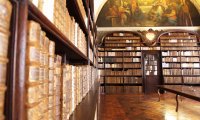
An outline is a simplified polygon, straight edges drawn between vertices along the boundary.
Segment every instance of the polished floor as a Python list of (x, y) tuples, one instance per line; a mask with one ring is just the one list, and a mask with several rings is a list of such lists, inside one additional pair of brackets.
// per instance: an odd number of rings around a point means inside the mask
[(101, 93), (100, 95), (99, 106), (99, 119), (102, 120), (200, 120), (200, 102), (185, 98), (182, 98), (182, 101), (179, 102), (179, 110), (177, 113), (175, 110), (176, 106), (175, 95), (170, 93), (166, 93), (161, 96), (161, 100), (159, 103), (157, 94), (145, 95), (140, 93), (128, 94), (124, 94), (120, 93), (116, 94), (105, 94)]

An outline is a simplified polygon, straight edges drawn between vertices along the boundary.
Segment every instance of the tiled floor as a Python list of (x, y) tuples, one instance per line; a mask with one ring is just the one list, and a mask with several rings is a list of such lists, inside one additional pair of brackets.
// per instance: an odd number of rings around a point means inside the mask
[(185, 98), (184, 97), (182, 102), (180, 101), (179, 107), (179, 111), (177, 112), (175, 111), (176, 103), (175, 99), (175, 95), (170, 93), (165, 93), (167, 94), (162, 95), (161, 100), (159, 103), (157, 94), (148, 95), (138, 94), (101, 94), (100, 97), (100, 112), (99, 116), (100, 120), (200, 120), (200, 102), (196, 102), (196, 101)]

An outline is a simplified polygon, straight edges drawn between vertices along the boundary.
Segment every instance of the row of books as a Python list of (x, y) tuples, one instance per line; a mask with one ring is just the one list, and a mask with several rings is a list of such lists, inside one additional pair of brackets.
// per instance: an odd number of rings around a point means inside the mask
[(134, 75), (132, 76), (136, 75), (140, 75), (138, 76), (142, 75), (142, 70), (140, 69), (129, 69), (125, 71), (119, 71), (105, 70), (101, 70), (100, 74), (103, 75), (109, 75), (107, 76), (112, 75), (110, 76), (114, 75), (118, 76), (119, 75), (131, 75), (129, 76)]
[[(46, 37), (45, 32), (41, 31), (41, 28), (39, 24), (33, 21), (29, 21), (28, 26), (28, 35), (26, 53), (26, 70), (27, 68), (26, 77), (26, 81), (27, 97), (26, 101), (27, 115), (27, 119), (34, 120), (48, 118), (54, 119), (54, 112), (52, 112), (56, 109), (54, 105), (54, 92), (56, 92), (54, 89), (54, 84), (59, 83), (61, 74), (60, 72), (61, 60), (62, 60), (60, 56), (55, 56), (55, 43), (51, 41)], [(53, 116), (48, 116), (51, 115)]]
[(200, 67), (200, 63), (181, 63), (181, 67), (184, 68), (190, 67), (193, 68), (199, 68)]
[(175, 83), (173, 84), (180, 83), (178, 84), (182, 83), (185, 84), (183, 83), (188, 84), (199, 84), (200, 82), (200, 81), (199, 77), (183, 77), (183, 82), (181, 77), (164, 77), (164, 83), (173, 83), (171, 84)]
[[(85, 35), (80, 27), (78, 23), (77, 24), (73, 18), (73, 23), (69, 23), (72, 25), (69, 29), (68, 27), (69, 31), (68, 32), (69, 36), (68, 37), (73, 44), (85, 55), (87, 55), (87, 43)], [(70, 34), (71, 32), (71, 36)]]
[(122, 40), (126, 41), (127, 43), (131, 43), (131, 41), (141, 41), (141, 38), (136, 36), (109, 36), (105, 38), (106, 41), (117, 40), (117, 41)]
[(164, 83), (182, 83), (182, 77), (164, 77)]
[(99, 56), (141, 56), (141, 52), (99, 52)]
[(124, 58), (124, 62), (141, 62), (141, 58)]
[(101, 68), (105, 68), (103, 67), (108, 68), (123, 68), (123, 64), (104, 64), (106, 65), (102, 64), (99, 64), (100, 69)]
[(179, 56), (180, 55), (180, 51), (165, 51), (167, 52), (162, 52), (162, 56)]
[(170, 47), (164, 46), (166, 47), (161, 47), (161, 50), (170, 50), (168, 51), (173, 50), (184, 50), (182, 51), (186, 50), (190, 50), (188, 51), (193, 50), (198, 50), (198, 47), (188, 47), (190, 46), (184, 47), (179, 47), (173, 46), (175, 47)]
[(183, 43), (177, 42), (179, 43), (161, 43), (162, 48), (163, 47), (167, 46), (165, 47), (170, 46), (174, 46), (172, 47), (180, 46), (184, 47), (185, 46), (198, 46), (198, 44), (196, 43), (185, 43), (187, 42)]
[(64, 120), (68, 120), (70, 116), (76, 108), (77, 106), (83, 99), (87, 94), (93, 85), (97, 78), (96, 69), (90, 66), (86, 65), (72, 66), (73, 65), (64, 64), (63, 66), (63, 70), (62, 75), (63, 73), (62, 85), (61, 92), (62, 90), (61, 99), (61, 115), (60, 117)]
[(199, 57), (181, 57), (181, 62), (199, 62), (200, 61)]
[(197, 39), (169, 39), (167, 40), (166, 38), (165, 40), (161, 40), (161, 43), (177, 43), (175, 44), (184, 43), (197, 43)]
[(162, 67), (165, 68), (181, 68), (181, 64), (173, 63), (162, 63)]
[[(123, 83), (121, 84), (126, 83), (142, 83), (142, 78), (140, 77), (106, 77), (105, 80), (106, 83)], [(100, 83), (104, 83), (104, 81), (102, 78)]]
[(161, 61), (166, 62), (180, 62), (181, 61), (181, 57), (165, 57), (161, 59), (163, 60)]
[(124, 56), (141, 56), (141, 52), (124, 52)]
[(171, 36), (186, 36), (191, 35), (189, 33), (185, 32), (171, 32), (166, 35)]
[(163, 75), (200, 75), (200, 70), (198, 69), (181, 69), (183, 70), (179, 69), (163, 69)]
[(76, 47), (78, 47), (81, 52), (85, 54), (83, 55), (87, 55), (87, 44), (85, 35), (79, 25), (75, 20), (73, 17), (71, 17), (66, 7), (66, 0), (56, 0), (52, 1), (48, 0), (30, 0), (50, 21), (66, 36)]
[(3, 120), (5, 119), (4, 113), (4, 109), (5, 93), (7, 88), (6, 85), (7, 77), (6, 79), (7, 73), (7, 64), (9, 60), (8, 57), (8, 49), (10, 34), (10, 25), (11, 17), (12, 7), (11, 3), (7, 0), (0, 0), (0, 6), (1, 10), (0, 13), (0, 99), (0, 119)]
[(141, 41), (140, 39), (132, 39), (132, 40), (124, 38), (121, 39), (121, 36), (120, 38), (118, 37), (112, 38), (114, 37), (106, 37), (105, 40), (105, 44), (109, 44), (112, 43), (117, 44), (115, 43), (123, 44), (130, 43), (128, 44), (132, 43), (135, 44), (142, 42)]
[(117, 43), (113, 44), (106, 43), (105, 46), (106, 47), (137, 47), (142, 45), (138, 43), (131, 43), (133, 44), (128, 43), (130, 44), (123, 43), (119, 43), (115, 44)]
[(180, 69), (163, 69), (163, 75), (182, 75), (182, 70)]
[(182, 72), (183, 75), (200, 75), (200, 70), (198, 69), (183, 69)]
[(46, 37), (45, 32), (41, 31), (41, 28), (39, 24), (33, 21), (29, 21), (28, 37), (27, 44), (26, 66), (27, 70), (26, 77), (27, 99), (26, 103), (27, 109), (27, 119), (30, 120), (48, 119), (52, 120), (57, 119), (69, 119), (70, 114), (71, 115), (75, 108), (81, 101), (95, 81), (92, 77), (92, 68), (87, 66), (80, 66), (62, 65), (62, 57), (58, 55), (55, 55), (55, 43)]
[(99, 68), (105, 68), (103, 67), (108, 68), (136, 68), (140, 69), (141, 68), (141, 64), (105, 64), (105, 67), (104, 64), (99, 64)]
[(141, 68), (141, 64), (140, 63), (136, 63), (128, 64), (125, 63), (123, 64), (124, 68)]
[(198, 56), (199, 55), (198, 51), (168, 51), (166, 52), (162, 52), (162, 56), (192, 56), (190, 57), (194, 56)]
[(200, 81), (199, 77), (183, 77), (183, 79), (184, 83), (195, 84), (200, 84)]
[(182, 68), (180, 67), (185, 68), (199, 68), (200, 67), (200, 63), (180, 63), (182, 64), (178, 63), (177, 64), (175, 63), (162, 63), (162, 67), (165, 68), (174, 68), (172, 67), (178, 68)]
[(121, 52), (99, 52), (99, 56), (123, 56), (123, 53)]
[(198, 38), (194, 35), (190, 35), (186, 36), (161, 36), (160, 39), (163, 40), (167, 39), (167, 40), (171, 39), (175, 40), (173, 39), (196, 39)]
[(129, 69), (126, 71), (124, 71), (124, 75), (142, 75), (142, 70), (140, 69)]
[(141, 50), (160, 50), (160, 47), (155, 46), (153, 47), (149, 47), (141, 46)]

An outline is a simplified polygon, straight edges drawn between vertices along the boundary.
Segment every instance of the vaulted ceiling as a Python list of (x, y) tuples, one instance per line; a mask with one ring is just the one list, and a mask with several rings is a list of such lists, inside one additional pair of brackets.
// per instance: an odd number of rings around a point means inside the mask
[[(104, 36), (108, 33), (112, 32), (113, 31), (136, 31), (141, 30), (139, 31), (147, 30), (151, 28), (155, 30), (163, 30), (180, 29), (194, 31), (200, 31), (200, 0), (94, 0), (94, 8), (95, 20), (97, 24), (98, 37), (98, 41), (101, 41)], [(168, 8), (172, 8), (175, 7), (179, 9), (181, 8), (181, 10), (180, 11), (176, 11), (177, 19), (174, 24), (173, 17), (170, 17), (171, 21), (164, 21), (169, 19), (167, 16), (170, 12), (172, 13), (174, 12)], [(138, 13), (139, 17), (139, 18), (133, 14), (133, 10), (132, 9), (134, 5), (139, 8), (142, 14), (142, 17)], [(183, 13), (189, 11), (190, 15), (190, 17), (189, 17)], [(163, 19), (163, 14), (167, 14), (166, 15), (166, 19)], [(126, 11), (121, 13), (119, 11), (124, 9)], [(181, 20), (177, 13), (178, 13), (182, 16)], [(184, 6), (185, 2), (188, 6)], [(115, 14), (115, 13), (117, 9), (117, 14)], [(116, 9), (115, 7), (119, 7)], [(151, 13), (150, 17), (149, 13)], [(184, 21), (179, 21), (182, 20)]]
[[(156, 16), (154, 15), (160, 14), (160, 15), (167, 11), (169, 7), (174, 6), (170, 3), (174, 3), (177, 8), (181, 6), (181, 4), (187, 3), (190, 8), (190, 13), (193, 13), (193, 19), (194, 25), (187, 22), (182, 25), (189, 26), (200, 26), (194, 21), (200, 21), (198, 20), (200, 19), (196, 20), (196, 18), (195, 17), (199, 15), (200, 11), (200, 0), (96, 0), (94, 1), (95, 15), (95, 21), (97, 21), (98, 23), (96, 24), (100, 27), (125, 27), (129, 26), (134, 27), (150, 27), (161, 26), (164, 24), (157, 24), (156, 21), (154, 25), (151, 20), (149, 24), (149, 19), (147, 19), (145, 22), (144, 15), (146, 19), (147, 14), (153, 14), (147, 18), (152, 17), (150, 18), (155, 19)], [(127, 8), (123, 8), (127, 15), (128, 16), (124, 16), (124, 20), (129, 19), (129, 21), (127, 21), (128, 24), (124, 26), (122, 25), (113, 25), (115, 26), (110, 25), (110, 26), (105, 24), (105, 23), (108, 18), (107, 19), (104, 17), (117, 17), (115, 16), (111, 16), (112, 14), (107, 13), (110, 12), (114, 13), (113, 12), (110, 8), (114, 5), (118, 4), (118, 2), (120, 7), (128, 6), (127, 9), (129, 9), (130, 12), (125, 11), (126, 9)], [(132, 25), (129, 24), (134, 22), (130, 21), (130, 18), (132, 19), (134, 17), (132, 11), (134, 10), (130, 8), (135, 4), (137, 4), (138, 8), (142, 10), (143, 16), (134, 16), (138, 18), (139, 17), (143, 20), (143, 24), (138, 23), (134, 21), (135, 23)], [(169, 26), (179, 26), (178, 24), (174, 24), (164, 23), (167, 25), (169, 24)], [(98, 21), (98, 19), (100, 19), (99, 21), (102, 21), (102, 26)], [(122, 19), (123, 16), (117, 16), (121, 19)], [(125, 22), (121, 20), (116, 22)], [(129, 17), (129, 18), (125, 18), (125, 17)], [(170, 21), (171, 23), (174, 21)], [(157, 7), (161, 6), (160, 7), (160, 8)], [(132, 14), (132, 16), (129, 15)], [(114, 20), (114, 18), (111, 19)], [(117, 13), (120, 14), (122, 13)], [(197, 13), (198, 15), (195, 14)], [(107, 16), (104, 15), (106, 14)], [(146, 13), (146, 17), (145, 15)]]

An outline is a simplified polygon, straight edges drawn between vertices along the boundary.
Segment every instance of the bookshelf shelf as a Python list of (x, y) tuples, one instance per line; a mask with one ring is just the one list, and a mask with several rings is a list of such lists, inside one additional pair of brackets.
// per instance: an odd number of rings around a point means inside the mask
[(69, 54), (71, 59), (74, 60), (72, 59), (87, 61), (88, 58), (70, 41), (69, 40), (64, 34), (57, 29), (55, 25), (44, 16), (43, 13), (40, 12), (37, 7), (36, 7), (32, 4), (33, 3), (29, 1), (28, 4), (28, 12), (29, 18), (37, 22), (41, 25), (42, 29), (49, 33), (52, 36), (50, 37), (57, 38), (52, 40), (56, 40), (57, 45), (59, 45), (59, 47), (56, 47), (56, 49), (58, 52), (63, 51), (68, 52), (70, 51), (74, 54)]

